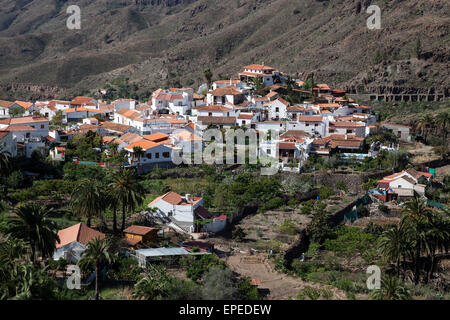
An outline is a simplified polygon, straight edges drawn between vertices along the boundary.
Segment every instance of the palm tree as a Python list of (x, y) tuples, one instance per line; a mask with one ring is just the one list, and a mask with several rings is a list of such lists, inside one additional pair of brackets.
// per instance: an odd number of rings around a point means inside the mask
[(429, 224), (432, 218), (431, 211), (427, 206), (426, 200), (415, 198), (405, 203), (405, 207), (401, 221), (408, 230), (409, 236), (407, 240), (413, 247), (413, 253), (411, 254), (414, 264), (414, 274), (415, 282), (418, 283), (419, 279), (419, 266), (421, 254), (424, 252), (429, 252), (430, 248), (429, 236)]
[(418, 198), (415, 198), (405, 203), (405, 208), (402, 212), (406, 215), (405, 216), (415, 220), (422, 218), (426, 218), (430, 216), (431, 211), (427, 204), (426, 200)]
[(108, 203), (109, 209), (110, 207), (113, 211), (113, 232), (116, 233), (117, 233), (117, 209), (120, 203), (120, 200), (118, 196), (113, 190), (109, 189), (106, 195)]
[(118, 144), (113, 142), (108, 145), (108, 149), (112, 157), (113, 156), (117, 156), (118, 148)]
[(137, 300), (155, 300), (165, 295), (171, 280), (170, 276), (167, 275), (165, 267), (159, 265), (158, 267), (150, 265), (145, 271), (146, 275), (137, 282), (134, 286), (135, 290), (132, 295), (133, 298)]
[(419, 120), (417, 125), (417, 129), (419, 129), (421, 133), (421, 134), (424, 138), (425, 141), (427, 141), (427, 137), (429, 133), (430, 128), (433, 127), (434, 123), (434, 121), (433, 117), (429, 114), (424, 114)]
[(109, 186), (114, 194), (116, 194), (122, 205), (122, 225), (121, 230), (123, 231), (125, 228), (125, 219), (127, 210), (132, 211), (136, 209), (136, 207), (142, 204), (144, 200), (145, 195), (145, 191), (141, 184), (138, 182), (136, 173), (131, 170), (122, 170), (113, 177), (113, 182)]
[(204, 76), (206, 80), (208, 85), (208, 90), (211, 86), (211, 84), (213, 75), (210, 69), (211, 68), (206, 68), (208, 69), (204, 70)]
[(381, 284), (381, 289), (375, 290), (371, 293), (371, 299), (376, 300), (410, 300), (412, 299), (409, 291), (402, 283), (399, 278), (392, 276), (387, 276), (382, 279)]
[(46, 207), (33, 204), (27, 204), (18, 207), (15, 211), (16, 216), (9, 221), (8, 229), (7, 233), (18, 239), (21, 239), (30, 244), (31, 250), (31, 261), (35, 263), (36, 257), (36, 253), (39, 252), (44, 257), (48, 257), (52, 255), (56, 247), (56, 243), (60, 241), (57, 231), (58, 231), (57, 226), (49, 217), (52, 211), (47, 209)]
[(450, 126), (450, 113), (445, 111), (440, 113), (439, 113), (435, 121), (436, 124), (439, 129), (442, 130), (443, 144), (443, 146), (448, 150), (447, 139), (448, 130)]
[(93, 264), (95, 267), (95, 300), (99, 300), (99, 280), (99, 266), (103, 263), (111, 263), (113, 259), (112, 255), (109, 251), (111, 245), (110, 241), (106, 239), (95, 238), (88, 243), (87, 248), (83, 253), (81, 258), (78, 263), (81, 267), (85, 266), (89, 266)]
[[(91, 221), (92, 217), (100, 217), (104, 218), (102, 214), (106, 204), (105, 203), (106, 197), (104, 189), (102, 185), (98, 180), (94, 179), (87, 178), (82, 180), (75, 188), (72, 193), (70, 203), (73, 211), (76, 215), (83, 216), (87, 218), (87, 224), (89, 228), (91, 225)], [(104, 224), (105, 222), (103, 218)]]
[(11, 167), (11, 161), (10, 156), (11, 156), (9, 152), (4, 150), (4, 148), (0, 146), (0, 178), (7, 176)]
[(138, 164), (139, 166), (140, 162), (143, 152), (143, 148), (139, 146), (135, 146), (134, 148), (133, 146), (133, 153), (135, 161), (137, 159)]
[(401, 274), (400, 273), (400, 264), (401, 258), (405, 256), (408, 249), (408, 243), (404, 240), (406, 240), (406, 236), (405, 231), (402, 224), (400, 223), (383, 232), (379, 243), (380, 249), (381, 254), (385, 257), (392, 261), (396, 261), (397, 271), (397, 275)]
[(450, 243), (450, 221), (448, 217), (440, 212), (433, 212), (430, 218), (428, 223), (427, 240), (427, 251), (429, 263), (429, 268), (427, 272), (426, 282), (429, 282), (432, 277), (435, 268), (436, 260), (436, 256), (437, 252), (442, 251), (447, 251)]

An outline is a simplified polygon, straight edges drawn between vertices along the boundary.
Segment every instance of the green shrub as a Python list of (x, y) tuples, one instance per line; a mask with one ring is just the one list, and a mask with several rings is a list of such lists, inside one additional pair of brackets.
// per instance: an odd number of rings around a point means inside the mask
[(336, 193), (333, 188), (329, 187), (330, 186), (320, 187), (319, 195), (320, 199), (324, 200), (327, 199), (336, 194)]
[(284, 205), (284, 204), (283, 200), (279, 197), (274, 197), (276, 198), (271, 199), (264, 204), (263, 207), (266, 210), (271, 210), (279, 208)]
[(285, 220), (278, 228), (278, 232), (285, 234), (292, 235), (298, 234), (297, 233), (297, 229), (295, 223), (289, 220)]

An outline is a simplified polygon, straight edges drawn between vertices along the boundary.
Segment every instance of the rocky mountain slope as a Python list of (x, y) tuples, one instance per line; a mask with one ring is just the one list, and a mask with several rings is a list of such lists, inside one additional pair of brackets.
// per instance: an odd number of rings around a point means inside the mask
[[(450, 42), (450, 3), (446, 0), (412, 0), (384, 1), (354, 0), (129, 0), (80, 0), (76, 1), (56, 0), (2, 0), (0, 10), (0, 97), (20, 96), (24, 98), (75, 94), (87, 89), (103, 87), (107, 82), (120, 77), (127, 77), (141, 88), (152, 89), (166, 85), (194, 86), (204, 82), (202, 73), (205, 68), (211, 68), (215, 78), (228, 78), (236, 75), (244, 64), (263, 62), (300, 78), (304, 73), (314, 71), (317, 79), (358, 91), (369, 91), (396, 87), (395, 91), (425, 90), (448, 91), (450, 80), (449, 72)], [(379, 5), (382, 12), (382, 29), (368, 30), (366, 8), (371, 4)], [(67, 7), (73, 4), (80, 6), (82, 17), (81, 30), (67, 30)], [(418, 38), (420, 42), (420, 53), (417, 57)]]

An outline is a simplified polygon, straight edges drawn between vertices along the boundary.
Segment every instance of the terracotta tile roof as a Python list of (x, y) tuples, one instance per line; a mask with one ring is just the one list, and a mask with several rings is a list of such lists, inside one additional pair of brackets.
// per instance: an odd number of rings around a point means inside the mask
[(78, 112), (87, 112), (98, 113), (102, 113), (102, 111), (97, 109), (87, 108), (83, 107), (79, 107), (77, 108), (73, 108), (63, 109), (62, 111), (66, 113), (66, 114)]
[(295, 106), (288, 107), (286, 110), (289, 112), (300, 112), (308, 110), (309, 110), (311, 109), (307, 109), (303, 106), (297, 105), (293, 105)]
[(182, 196), (177, 193), (171, 191), (157, 198), (150, 203), (149, 206), (159, 201), (159, 200), (163, 200), (173, 205), (179, 205), (182, 201)]
[(30, 102), (27, 102), (16, 100), (14, 103), (24, 108), (24, 109), (28, 109), (35, 104), (32, 103)]
[(124, 148), (129, 151), (133, 151), (133, 148), (138, 147), (142, 148), (143, 151), (145, 151), (155, 147), (159, 145), (159, 144), (156, 143), (148, 140), (143, 139), (143, 140), (133, 143)]
[(279, 93), (273, 91), (269, 92), (266, 96), (267, 98), (271, 98), (279, 95)]
[(141, 117), (142, 116), (141, 113), (138, 112), (134, 110), (129, 110), (125, 108), (121, 108), (120, 110), (115, 113), (119, 114), (122, 115), (122, 116), (130, 119), (135, 120)]
[(360, 147), (362, 143), (361, 141), (353, 140), (331, 140), (330, 142), (330, 146), (331, 148), (342, 147)]
[(317, 87), (322, 90), (330, 90), (329, 86), (327, 84), (321, 83), (323, 84), (317, 84)]
[(8, 108), (12, 107), (15, 103), (10, 101), (2, 100), (0, 100), (0, 107), (4, 108)]
[(107, 130), (118, 132), (124, 132), (128, 130), (133, 127), (127, 125), (110, 122), (103, 122), (99, 124), (101, 126)]
[(238, 119), (245, 119), (249, 120), (253, 119), (254, 115), (252, 114), (246, 114), (240, 113), (238, 117)]
[(236, 123), (236, 118), (232, 117), (214, 117), (204, 116), (200, 116), (197, 118), (197, 122), (201, 122), (204, 124), (227, 124), (232, 125)]
[(275, 71), (275, 69), (269, 66), (262, 65), (258, 64), (252, 64), (250, 65), (244, 66), (244, 69), (259, 70)]
[(158, 197), (151, 202), (148, 206), (151, 206), (161, 200), (163, 200), (173, 205), (182, 205), (191, 206), (197, 203), (202, 200), (202, 198), (196, 197), (192, 197), (189, 203), (179, 194), (175, 192), (171, 191), (170, 192)]
[(299, 122), (321, 122), (323, 121), (323, 117), (321, 116), (299, 116), (298, 119)]
[(103, 112), (104, 113), (109, 112), (113, 112), (114, 110), (114, 106), (112, 105), (99, 104), (99, 110)]
[(295, 143), (291, 142), (280, 142), (278, 143), (279, 149), (296, 149)]
[(418, 171), (413, 168), (410, 168), (405, 171), (408, 173), (416, 179), (419, 179), (423, 176), (427, 178), (431, 178), (432, 176), (432, 174), (430, 173), (422, 172)]
[[(217, 80), (219, 81), (214, 81), (215, 84), (228, 84), (230, 83), (230, 80)], [(233, 84), (237, 84), (241, 82), (241, 80), (239, 79), (232, 79), (231, 81)]]
[(9, 126), (3, 129), (4, 130), (12, 132), (29, 131), (36, 131), (36, 129), (30, 126), (26, 125), (12, 125), (14, 126)]
[(133, 225), (124, 230), (124, 233), (136, 234), (137, 235), (142, 235), (144, 236), (152, 232), (158, 231), (160, 229), (156, 228), (152, 228), (150, 227)]
[(338, 127), (342, 127), (346, 128), (349, 127), (363, 127), (366, 125), (354, 122), (346, 121), (342, 121), (340, 122), (330, 122), (330, 126)]
[(333, 134), (328, 137), (330, 140), (334, 140), (338, 141), (342, 140), (344, 141), (348, 140), (359, 141), (361, 142), (364, 141), (364, 138), (360, 137), (357, 137), (353, 135), (347, 135), (347, 138), (345, 134)]
[(311, 137), (311, 135), (301, 130), (289, 130), (284, 133), (280, 135), (280, 137), (285, 138), (291, 138), (289, 137), (298, 138)]
[(102, 139), (103, 143), (109, 144), (109, 143), (113, 142), (116, 138), (117, 137), (108, 136), (104, 136)]
[(222, 97), (226, 95), (242, 95), (243, 93), (239, 91), (233, 87), (234, 88), (217, 88), (217, 89), (210, 92), (213, 96), (220, 97)]
[(0, 124), (14, 125), (18, 124), (37, 123), (43, 122), (47, 122), (50, 121), (46, 118), (44, 117), (40, 117), (26, 116), (28, 117), (24, 117), (8, 118), (0, 120)]
[(136, 134), (132, 133), (126, 133), (120, 137), (120, 140), (126, 143), (134, 143), (143, 140), (143, 137), (140, 136)]
[(186, 130), (182, 130), (184, 131), (174, 133), (173, 136), (179, 138), (180, 140), (187, 141), (203, 141), (203, 139), (199, 136)]
[(162, 140), (167, 140), (169, 137), (169, 135), (162, 133), (158, 132), (153, 134), (144, 136), (143, 138), (150, 141), (154, 142), (158, 142)]
[(221, 105), (211, 105), (207, 106), (200, 106), (196, 108), (199, 111), (232, 111), (233, 109), (229, 107)]
[(71, 101), (73, 102), (82, 103), (86, 103), (91, 102), (92, 99), (93, 101), (93, 98), (82, 96), (78, 96), (76, 97)]
[(341, 105), (337, 103), (329, 103), (325, 104), (318, 104), (318, 105), (320, 109), (335, 108), (339, 108)]
[(58, 231), (58, 235), (60, 239), (60, 243), (56, 243), (56, 248), (59, 248), (73, 242), (78, 242), (84, 245), (86, 245), (92, 240), (96, 238), (104, 239), (106, 236), (102, 233), (88, 227), (82, 223), (77, 224), (65, 229)]
[(91, 124), (83, 124), (81, 125), (80, 126), (80, 132), (82, 133), (86, 133), (90, 131), (97, 132), (97, 131), (99, 128), (99, 126)]
[(161, 93), (157, 95), (156, 94), (155, 99), (160, 100), (170, 101), (177, 100), (183, 100), (184, 98), (182, 94), (163, 93), (162, 93)]

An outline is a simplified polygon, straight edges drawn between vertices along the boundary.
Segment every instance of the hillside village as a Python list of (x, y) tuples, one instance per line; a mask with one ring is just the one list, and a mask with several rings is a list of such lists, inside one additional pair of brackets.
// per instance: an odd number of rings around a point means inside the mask
[[(378, 150), (372, 144), (368, 151), (363, 140), (380, 127), (393, 132), (403, 141), (412, 141), (408, 127), (386, 123), (378, 124), (370, 106), (362, 105), (347, 97), (345, 91), (331, 88), (326, 84), (320, 84), (308, 91), (303, 88), (305, 81), (288, 79), (287, 75), (269, 66), (255, 64), (244, 67), (238, 78), (214, 81), (209, 89), (203, 87), (201, 91), (206, 94), (197, 93), (191, 88), (159, 89), (153, 92), (151, 100), (142, 102), (126, 98), (108, 102), (88, 97), (77, 96), (71, 101), (56, 100), (27, 102), (21, 101), (0, 101), (1, 131), (10, 133), (4, 136), (5, 146), (13, 157), (23, 153), (30, 157), (33, 150), (45, 146), (58, 145), (58, 149), (53, 151), (56, 159), (61, 159), (65, 141), (80, 133), (94, 132), (102, 136), (104, 145), (116, 144), (119, 152), (125, 149), (128, 153), (128, 166), (140, 166), (140, 170), (149, 171), (155, 166), (170, 166), (172, 154), (177, 148), (193, 151), (205, 143), (202, 133), (208, 128), (231, 129), (250, 128), (259, 133), (281, 132), (280, 139), (272, 143), (272, 148), (278, 148), (280, 157), (284, 163), (295, 163), (299, 173), (303, 163), (312, 154), (328, 157), (339, 153), (343, 158), (354, 157), (368, 157)], [(303, 99), (301, 103), (288, 102), (284, 97), (290, 95)], [(274, 151), (261, 146), (259, 152), (270, 155)], [(59, 126), (50, 126), (56, 117), (59, 122)], [(264, 86), (264, 95), (255, 88)], [(135, 154), (137, 147), (141, 154)]]
[[(418, 131), (426, 134), (430, 127), (413, 128), (402, 124), (381, 121), (371, 106), (361, 104), (340, 88), (331, 88), (325, 83), (315, 83), (314, 78), (292, 79), (286, 73), (264, 64), (243, 66), (235, 78), (214, 81), (205, 73), (207, 83), (198, 88), (161, 88), (153, 92), (148, 102), (126, 98), (107, 101), (107, 89), (97, 92), (96, 97), (78, 96), (69, 101), (0, 101), (0, 139), (2, 143), (2, 178), (6, 181), (3, 200), (14, 214), (4, 209), (6, 220), (51, 207), (60, 213), (52, 217), (58, 224), (47, 251), (37, 245), (32, 248), (32, 262), (51, 263), (55, 280), (64, 278), (66, 264), (78, 264), (94, 245), (114, 235), (114, 248), (127, 262), (142, 268), (155, 264), (176, 265), (187, 272), (182, 281), (194, 281), (196, 287), (211, 265), (218, 267), (226, 263), (238, 276), (240, 299), (251, 298), (286, 299), (311, 297), (311, 290), (321, 292), (322, 298), (351, 299), (367, 299), (370, 293), (357, 285), (347, 287), (344, 282), (362, 283), (361, 279), (319, 280), (317, 267), (326, 269), (325, 257), (333, 254), (337, 264), (344, 264), (344, 258), (329, 244), (345, 238), (340, 232), (357, 237), (360, 251), (350, 253), (365, 261), (346, 265), (364, 275), (363, 266), (378, 262), (418, 283), (446, 282), (449, 272), (436, 261), (448, 263), (448, 257), (438, 255), (448, 249), (448, 220), (443, 220), (444, 235), (432, 253), (421, 247), (418, 257), (412, 253), (410, 264), (374, 248), (382, 232), (400, 220), (401, 213), (422, 210), (447, 218), (450, 200), (448, 155), (439, 155), (422, 142), (424, 153), (413, 155)], [(180, 152), (190, 157), (214, 143), (207, 132), (216, 128), (225, 135), (228, 130), (255, 131), (257, 138), (264, 137), (257, 146), (258, 158), (271, 158), (277, 169), (273, 177), (258, 174), (263, 163), (173, 163), (174, 156)], [(132, 274), (128, 265), (109, 264), (104, 260), (101, 269), (88, 269), (82, 274), (86, 287), (95, 281), (95, 299), (99, 298), (98, 282), (129, 277), (134, 280), (136, 293), (141, 291), (139, 274)], [(270, 278), (284, 273), (285, 290), (270, 284)], [(0, 228), (2, 234), (18, 235), (6, 224)], [(448, 287), (436, 285), (437, 290), (448, 297)], [(425, 161), (414, 161), (424, 154), (431, 157)], [(245, 264), (253, 259), (254, 268), (245, 269)], [(22, 159), (10, 167), (7, 159)], [(442, 130), (448, 132), (450, 123), (448, 119)], [(258, 275), (258, 266), (267, 270)], [(122, 298), (131, 295), (121, 292)]]

